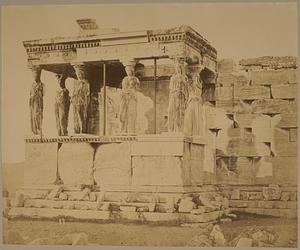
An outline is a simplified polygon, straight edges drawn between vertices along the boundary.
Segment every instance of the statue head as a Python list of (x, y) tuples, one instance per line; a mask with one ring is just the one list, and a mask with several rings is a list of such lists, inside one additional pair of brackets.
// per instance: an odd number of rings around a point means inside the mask
[(64, 74), (57, 74), (55, 75), (58, 81), (59, 85), (61, 88), (65, 88), (65, 81), (67, 78), (68, 77)]
[(185, 63), (183, 59), (181, 58), (175, 58), (174, 61), (175, 74), (185, 74)]
[(34, 81), (38, 83), (39, 81), (40, 83), (41, 73), (41, 68), (39, 66), (35, 66), (33, 67), (32, 68), (32, 72), (34, 80)]
[(128, 64), (125, 68), (125, 69), (127, 76), (134, 76), (134, 68), (131, 64), (130, 67)]

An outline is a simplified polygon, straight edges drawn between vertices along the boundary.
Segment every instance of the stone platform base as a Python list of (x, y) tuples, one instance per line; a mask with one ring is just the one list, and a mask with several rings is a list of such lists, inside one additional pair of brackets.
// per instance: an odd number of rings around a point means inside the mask
[[(24, 217), (41, 219), (45, 218), (50, 219), (54, 219), (58, 217), (68, 217), (76, 219), (105, 220), (123, 220), (153, 222), (205, 223), (215, 221), (229, 213), (228, 204), (228, 199), (220, 194), (216, 186), (191, 187), (182, 189), (178, 187), (172, 190), (165, 190), (166, 186), (160, 192), (150, 191), (147, 187), (142, 187), (138, 193), (137, 188), (129, 187), (127, 189), (123, 186), (123, 191), (120, 191), (118, 186), (115, 190), (104, 191), (95, 186), (89, 187), (73, 187), (61, 185), (51, 185), (47, 186), (25, 186), (19, 190), (8, 214), (10, 218)], [(160, 190), (157, 186), (156, 191)]]
[(120, 211), (106, 211), (84, 210), (59, 209), (49, 208), (35, 208), (15, 207), (10, 210), (9, 215), (10, 219), (24, 218), (37, 219), (55, 219), (64, 218), (78, 220), (92, 220), (93, 222), (110, 221), (122, 221), (145, 222), (157, 222), (180, 223), (201, 223), (214, 222), (220, 217), (222, 212), (218, 211), (208, 212), (210, 213), (204, 213), (200, 215), (195, 215), (187, 213), (170, 213), (148, 212)]

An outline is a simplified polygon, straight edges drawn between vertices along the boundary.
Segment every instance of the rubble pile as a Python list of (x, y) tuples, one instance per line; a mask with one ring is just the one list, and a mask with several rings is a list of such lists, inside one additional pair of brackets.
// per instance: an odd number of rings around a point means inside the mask
[(275, 232), (265, 228), (254, 228), (256, 227), (248, 229), (240, 234), (229, 243), (230, 246), (243, 247), (273, 247), (275, 242), (278, 238), (278, 236)]
[(201, 231), (201, 233), (193, 237), (190, 243), (188, 244), (191, 246), (203, 247), (222, 246), (226, 246), (226, 241), (223, 233), (219, 225), (215, 224), (217, 225), (210, 224), (210, 225), (206, 227), (206, 229)]

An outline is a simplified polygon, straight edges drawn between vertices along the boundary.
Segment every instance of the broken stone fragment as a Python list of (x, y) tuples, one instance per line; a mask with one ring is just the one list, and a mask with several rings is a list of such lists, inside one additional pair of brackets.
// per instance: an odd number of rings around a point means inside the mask
[(138, 212), (149, 212), (149, 207), (143, 206), (145, 207), (139, 207), (135, 210)]
[(202, 196), (199, 196), (199, 200), (201, 204), (202, 205), (206, 207), (206, 212), (210, 212), (215, 211), (220, 209), (221, 203), (220, 203), (216, 201), (211, 201), (207, 198)]
[(232, 219), (230, 218), (221, 218), (220, 221), (222, 223), (227, 223), (232, 222)]
[(290, 193), (288, 192), (282, 192), (281, 195), (281, 199), (279, 200), (286, 201), (290, 200)]
[(237, 215), (235, 214), (230, 213), (226, 214), (226, 216), (231, 218), (236, 219), (237, 217)]
[(230, 199), (235, 200), (239, 200), (240, 198), (240, 190), (238, 189), (234, 189), (231, 193), (231, 195)]
[(174, 197), (167, 197), (166, 199), (166, 203), (165, 208), (167, 213), (171, 213), (175, 212), (175, 201)]
[(59, 196), (59, 200), (68, 200), (68, 195), (65, 193), (60, 193)]
[(215, 246), (225, 246), (226, 242), (224, 235), (222, 232), (222, 231), (219, 225), (214, 225), (212, 230), (209, 236), (209, 238), (213, 241)]
[(198, 206), (197, 209), (192, 209), (191, 212), (192, 214), (196, 214), (196, 215), (205, 213), (206, 210), (204, 206)]
[(120, 210), (122, 211), (129, 212), (135, 212), (136, 211), (136, 207), (134, 206), (120, 206)]
[(222, 207), (223, 208), (225, 209), (229, 208), (229, 202), (228, 198), (224, 197), (221, 204)]
[(263, 199), (263, 195), (262, 192), (249, 192), (248, 195), (248, 199), (251, 200), (261, 200)]
[(290, 195), (290, 200), (292, 201), (296, 201), (297, 199), (297, 193), (295, 192), (291, 192)]
[(47, 196), (47, 199), (51, 200), (55, 198), (58, 198), (60, 193), (63, 191), (63, 187), (59, 185), (58, 185), (54, 187)]
[(201, 235), (194, 236), (191, 241), (189, 245), (193, 246), (204, 247), (212, 247), (213, 245), (213, 243), (211, 239), (205, 234), (199, 234)]
[(249, 200), (249, 192), (241, 192), (240, 195), (241, 200)]
[(265, 200), (279, 200), (281, 196), (281, 190), (279, 186), (277, 185), (269, 185), (269, 187), (263, 187), (263, 196)]
[(252, 247), (253, 243), (253, 240), (250, 238), (245, 238), (243, 237), (239, 239), (236, 245), (236, 247)]
[(196, 209), (196, 204), (192, 201), (192, 197), (184, 197), (186, 198), (182, 198), (180, 201), (178, 209), (178, 212), (187, 213), (191, 212), (195, 207)]
[(148, 205), (149, 212), (154, 212), (156, 207), (156, 203), (153, 203)]
[(105, 200), (105, 193), (106, 192), (102, 191), (101, 192), (96, 194), (97, 196), (97, 201), (101, 202)]
[(30, 198), (31, 199), (43, 199), (48, 195), (49, 191), (50, 190), (26, 190), (25, 196)]
[(79, 195), (79, 200), (89, 200), (89, 198), (90, 200), (89, 195), (91, 191), (89, 188), (84, 188), (83, 192), (82, 190), (80, 197)]
[(276, 233), (265, 229), (258, 230), (252, 234), (251, 238), (253, 239), (253, 242), (258, 244), (259, 242), (263, 242), (267, 244), (272, 244), (276, 241), (278, 237)]
[(110, 211), (110, 203), (103, 203), (99, 206), (99, 210), (104, 211)]
[(91, 202), (92, 201), (97, 201), (97, 194), (95, 192), (91, 192), (89, 196)]
[(14, 200), (12, 205), (15, 207), (23, 207), (24, 205), (25, 198), (23, 197), (25, 197), (23, 193), (22, 192), (18, 192), (17, 191), (16, 196)]

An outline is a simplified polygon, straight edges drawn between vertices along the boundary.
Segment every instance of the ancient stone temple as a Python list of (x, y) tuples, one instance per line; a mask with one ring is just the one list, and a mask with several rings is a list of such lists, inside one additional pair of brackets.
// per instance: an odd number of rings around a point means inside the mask
[[(294, 143), (297, 129), (296, 123), (291, 127), (275, 127), (279, 124), (286, 124), (281, 116), (282, 109), (295, 109), (295, 97), (291, 88), (295, 87), (295, 60), (289, 65), (284, 62), (274, 78), (266, 63), (243, 61), (239, 73), (232, 60), (217, 61), (217, 51), (207, 40), (189, 26), (182, 26), (169, 29), (123, 32), (116, 29), (102, 29), (91, 19), (78, 20), (80, 32), (78, 36), (25, 41), (24, 46), (27, 52), (29, 69), (33, 70), (34, 80), (30, 97), (30, 103), (32, 136), (26, 139), (26, 157), (24, 183), (17, 196), (15, 207), (10, 210), (10, 216), (49, 217), (69, 216), (81, 219), (108, 219), (121, 218), (134, 220), (207, 222), (215, 220), (229, 212), (231, 208), (252, 208), (252, 212), (260, 213), (265, 206), (264, 199), (280, 207), (283, 192), (290, 202), (291, 206), (271, 211), (271, 215), (293, 216), (296, 212), (293, 198), (296, 193), (295, 184), (288, 175), (283, 189), (281, 181), (273, 177), (279, 174), (272, 165), (280, 164), (273, 157), (281, 157), (286, 148), (278, 144), (275, 137), (280, 133), (280, 140), (284, 141), (285, 133)], [(43, 116), (43, 88), (47, 83), (42, 83), (40, 78), (44, 71), (49, 71), (56, 75), (59, 87), (53, 104), (56, 108), (53, 117), (57, 125), (57, 137), (50, 137), (42, 130)], [(73, 78), (73, 89), (67, 89), (65, 83), (67, 78)], [(286, 83), (290, 91), (283, 97), (280, 87)], [(69, 112), (73, 112), (74, 128), (69, 127)], [(261, 206), (254, 207), (252, 200), (261, 202)], [(277, 125), (272, 125), (277, 114)], [(295, 161), (293, 154), (288, 160)], [(273, 101), (279, 105), (272, 106)]]

